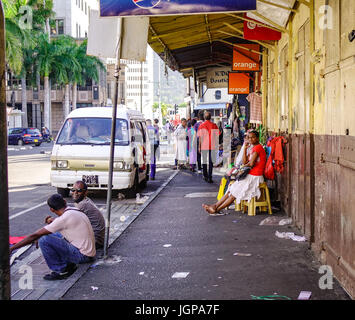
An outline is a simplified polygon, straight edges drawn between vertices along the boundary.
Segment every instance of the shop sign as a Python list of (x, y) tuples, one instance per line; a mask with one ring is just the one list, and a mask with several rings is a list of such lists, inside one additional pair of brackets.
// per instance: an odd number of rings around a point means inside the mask
[(256, 0), (100, 0), (100, 16), (132, 16), (171, 15), (188, 14), (211, 13), (217, 13), (243, 11), (256, 10)]
[[(233, 65), (232, 70), (235, 71), (260, 71), (260, 55), (257, 53), (249, 51), (250, 50), (256, 51), (260, 51), (260, 46), (257, 44), (240, 44), (242, 45), (234, 46), (233, 51)], [(243, 45), (243, 48), (239, 47)]]
[(213, 88), (227, 88), (228, 86), (228, 74), (231, 70), (231, 68), (229, 67), (222, 67), (218, 68), (211, 68), (207, 69), (206, 75), (207, 81), (207, 87), (208, 89)]
[(249, 94), (250, 92), (250, 83), (249, 76), (244, 73), (229, 72), (228, 90), (228, 94)]
[[(248, 17), (249, 19), (254, 21), (244, 21), (244, 39), (253, 40), (272, 40), (277, 41), (281, 39), (281, 32), (262, 26), (257, 24), (258, 21), (250, 18)], [(245, 16), (246, 18), (246, 13)]]

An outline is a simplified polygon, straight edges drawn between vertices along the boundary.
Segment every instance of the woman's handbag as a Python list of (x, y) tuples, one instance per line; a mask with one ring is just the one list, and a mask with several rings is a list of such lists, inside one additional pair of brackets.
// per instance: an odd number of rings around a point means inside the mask
[(245, 178), (249, 173), (251, 169), (251, 167), (246, 166), (241, 168), (240, 168), (236, 174), (235, 177), (236, 177), (236, 181), (240, 181), (244, 179), (245, 179)]

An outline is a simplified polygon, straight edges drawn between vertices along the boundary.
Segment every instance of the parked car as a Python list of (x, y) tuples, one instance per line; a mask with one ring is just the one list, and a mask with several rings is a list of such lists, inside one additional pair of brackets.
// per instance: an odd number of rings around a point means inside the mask
[(43, 141), (43, 139), (42, 135), (38, 129), (36, 128), (11, 128), (10, 130), (9, 128), (8, 140), (8, 144), (11, 145), (17, 145), (21, 146), (25, 144), (33, 144), (36, 146), (40, 146)]

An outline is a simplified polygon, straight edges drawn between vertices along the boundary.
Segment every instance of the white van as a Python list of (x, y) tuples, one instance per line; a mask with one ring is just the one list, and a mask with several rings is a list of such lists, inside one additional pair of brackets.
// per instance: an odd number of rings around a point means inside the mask
[[(63, 196), (67, 197), (74, 183), (79, 180), (85, 181), (89, 190), (108, 190), (108, 183), (110, 148), (112, 116), (112, 107), (91, 107), (76, 109), (69, 114), (58, 134), (51, 155), (51, 185), (57, 188), (57, 192)], [(123, 105), (117, 107), (116, 132), (113, 177), (112, 184), (112, 190), (121, 190), (131, 197), (135, 196), (140, 187), (145, 187), (149, 172), (149, 166), (147, 162), (150, 157), (150, 145), (145, 120), (143, 116), (139, 111), (126, 109)]]

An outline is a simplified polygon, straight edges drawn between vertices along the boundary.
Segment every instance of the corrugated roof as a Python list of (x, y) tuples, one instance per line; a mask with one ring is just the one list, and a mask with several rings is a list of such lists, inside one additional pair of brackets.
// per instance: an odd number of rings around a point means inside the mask
[[(157, 52), (167, 63), (171, 69), (180, 71), (186, 76), (192, 76), (193, 70), (201, 69), (213, 66), (220, 66), (231, 65), (232, 61), (232, 47), (229, 43), (251, 43), (243, 38), (244, 13), (239, 13), (212, 14), (186, 15), (150, 17), (150, 26), (148, 42), (155, 52)], [(247, 13), (252, 18), (263, 22), (268, 25), (280, 30), (284, 28), (295, 3), (295, 0), (257, 0), (257, 11)], [(272, 41), (261, 41), (260, 44), (270, 47), (274, 44)]]

